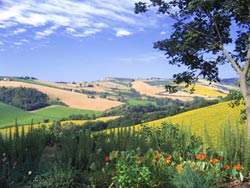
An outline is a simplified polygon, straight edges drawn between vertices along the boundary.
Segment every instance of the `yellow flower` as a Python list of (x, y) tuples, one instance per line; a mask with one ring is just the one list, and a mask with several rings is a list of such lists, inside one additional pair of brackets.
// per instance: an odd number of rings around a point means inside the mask
[(183, 166), (180, 164), (176, 166), (176, 168), (178, 172), (182, 172), (183, 170)]

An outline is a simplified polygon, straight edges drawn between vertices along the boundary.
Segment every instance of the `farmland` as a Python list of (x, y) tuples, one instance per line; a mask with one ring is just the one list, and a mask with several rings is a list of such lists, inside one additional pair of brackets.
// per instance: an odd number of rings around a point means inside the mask
[(45, 108), (35, 111), (31, 112), (25, 111), (15, 107), (10, 106), (0, 102), (0, 115), (1, 117), (0, 122), (0, 126), (3, 127), (15, 125), (15, 121), (17, 120), (18, 125), (29, 124), (33, 121), (33, 123), (43, 122), (45, 120), (53, 121), (55, 120), (59, 120), (63, 118), (67, 118), (69, 116), (73, 114), (89, 114), (90, 116), (94, 114), (98, 117), (101, 113), (102, 112), (87, 110), (75, 109), (63, 106), (53, 106)]
[[(243, 128), (246, 126), (244, 125), (240, 125), (239, 123), (240, 115), (240, 111), (244, 108), (243, 106), (239, 106), (234, 108), (229, 107), (228, 102), (224, 102), (218, 104), (186, 112), (173, 116), (153, 121), (149, 122), (146, 123), (147, 126), (157, 127), (161, 126), (161, 124), (165, 122), (169, 123), (178, 124), (185, 127), (190, 127), (192, 132), (193, 133), (204, 138), (202, 139), (206, 139), (204, 134), (206, 128), (208, 134), (215, 144), (217, 140), (222, 127), (228, 124), (230, 124), (233, 126), (237, 124)], [(134, 125), (139, 128), (142, 125)]]

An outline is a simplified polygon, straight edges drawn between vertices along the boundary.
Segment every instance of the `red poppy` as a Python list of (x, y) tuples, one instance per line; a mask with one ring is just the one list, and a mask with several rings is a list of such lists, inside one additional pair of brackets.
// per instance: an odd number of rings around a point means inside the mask
[(239, 164), (234, 165), (234, 169), (238, 170), (242, 170), (243, 168), (243, 166), (242, 165), (238, 163)]
[(227, 171), (230, 170), (231, 167), (229, 165), (225, 165), (225, 168)]
[(196, 157), (197, 160), (205, 160), (206, 159), (206, 155), (203, 153), (199, 154), (197, 154)]
[(106, 156), (105, 159), (106, 162), (110, 161), (110, 157), (108, 156)]

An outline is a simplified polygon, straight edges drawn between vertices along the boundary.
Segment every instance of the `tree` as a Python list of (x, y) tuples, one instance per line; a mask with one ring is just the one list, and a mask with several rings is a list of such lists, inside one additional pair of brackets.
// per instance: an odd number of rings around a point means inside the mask
[(250, 61), (250, 5), (249, 0), (165, 0), (150, 0), (146, 3), (142, 2), (135, 3), (135, 13), (143, 13), (153, 8), (157, 10), (157, 13), (166, 15), (174, 19), (173, 29), (169, 38), (154, 43), (154, 48), (164, 51), (170, 64), (181, 66), (182, 65), (187, 66), (187, 71), (173, 75), (176, 83), (184, 82), (189, 84), (201, 77), (211, 81), (219, 82), (218, 70), (218, 66), (229, 62), (239, 76), (240, 89), (245, 102), (247, 121), (247, 135), (250, 140), (250, 90), (248, 86)]

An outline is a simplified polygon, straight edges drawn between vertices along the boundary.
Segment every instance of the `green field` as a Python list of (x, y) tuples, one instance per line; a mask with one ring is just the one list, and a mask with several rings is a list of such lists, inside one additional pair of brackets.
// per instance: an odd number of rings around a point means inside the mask
[(95, 114), (96, 116), (100, 116), (101, 112), (96, 111), (86, 110), (75, 109), (63, 106), (53, 106), (45, 108), (32, 112), (25, 111), (21, 109), (5, 104), (0, 102), (0, 128), (6, 127), (7, 126), (11, 126), (15, 125), (16, 119), (19, 125), (27, 124), (30, 124), (33, 119), (33, 123), (43, 122), (45, 119), (49, 119), (51, 121), (55, 120), (59, 120), (63, 118), (67, 118), (69, 116), (73, 114), (88, 114), (90, 115)]
[(127, 100), (127, 103), (130, 105), (135, 105), (133, 106), (140, 105), (146, 105), (150, 104), (156, 106), (156, 102), (152, 101), (140, 100), (131, 98)]

